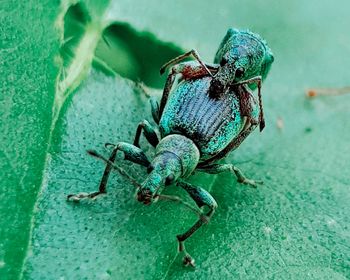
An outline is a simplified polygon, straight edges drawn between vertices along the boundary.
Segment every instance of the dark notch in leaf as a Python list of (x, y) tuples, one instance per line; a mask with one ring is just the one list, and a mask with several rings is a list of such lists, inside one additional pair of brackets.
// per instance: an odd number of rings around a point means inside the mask
[(77, 3), (77, 4), (70, 6), (66, 13), (64, 17), (64, 41), (62, 47), (61, 45), (60, 53), (63, 60), (63, 65), (65, 68), (68, 67), (75, 55), (74, 50), (78, 45), (84, 35), (87, 25), (91, 22), (91, 18), (85, 6), (81, 3)]
[[(110, 73), (117, 73), (124, 77), (128, 78), (135, 81), (143, 81), (147, 86), (155, 88), (162, 88), (165, 82), (166, 76), (160, 78), (159, 71), (160, 67), (166, 62), (175, 57), (183, 53), (183, 50), (172, 43), (163, 42), (156, 38), (152, 33), (144, 31), (140, 32), (136, 30), (126, 23), (120, 23), (116, 22), (104, 28), (101, 37), (98, 41), (95, 51), (94, 66)], [(68, 73), (68, 69), (72, 62), (77, 56), (77, 50), (82, 41), (91, 27), (96, 25), (94, 18), (90, 16), (88, 11), (83, 3), (78, 3), (69, 7), (64, 17), (64, 39), (60, 51), (61, 57), (63, 61), (63, 74), (60, 80), (64, 80)]]
[(164, 85), (166, 77), (160, 77), (159, 70), (162, 65), (169, 60), (183, 53), (181, 49), (173, 44), (159, 41), (154, 35), (148, 32), (138, 32), (129, 25), (124, 23), (114, 23), (105, 29), (103, 33), (103, 37), (98, 44), (95, 54), (98, 60), (100, 66), (111, 69), (124, 77), (134, 80), (140, 80), (148, 86), (161, 89)]

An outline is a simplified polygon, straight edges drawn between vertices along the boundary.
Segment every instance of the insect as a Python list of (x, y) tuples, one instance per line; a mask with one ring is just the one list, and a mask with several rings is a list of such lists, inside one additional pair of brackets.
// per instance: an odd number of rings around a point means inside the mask
[[(187, 62), (175, 65), (172, 69), (168, 77), (163, 96), (160, 106), (161, 112), (165, 105), (167, 97), (176, 74), (181, 73), (184, 79), (190, 79), (202, 77), (208, 75), (213, 77), (209, 90), (209, 95), (214, 98), (220, 98), (226, 91), (227, 87), (233, 85), (248, 84), (252, 90), (258, 88), (258, 92), (260, 112), (259, 117), (260, 131), (262, 131), (265, 125), (263, 113), (261, 93), (261, 83), (266, 77), (274, 60), (273, 54), (263, 39), (258, 35), (249, 31), (241, 30), (230, 28), (227, 32), (220, 45), (214, 59), (214, 64), (210, 64), (204, 63), (194, 49), (170, 61), (159, 70), (162, 75), (166, 68), (173, 64), (177, 63), (191, 55), (198, 61), (196, 62)], [(243, 112), (245, 116), (249, 117), (249, 112)]]
[[(271, 51), (263, 40), (257, 35), (248, 31), (241, 31), (234, 29), (229, 29), (218, 50), (213, 64), (203, 63), (195, 49), (170, 61), (160, 69), (162, 74), (168, 66), (173, 65), (168, 76), (160, 103), (151, 99), (152, 115), (159, 129), (160, 139), (155, 128), (146, 120), (142, 121), (138, 126), (133, 144), (122, 142), (115, 144), (105, 144), (113, 147), (109, 160), (91, 149), (88, 153), (104, 161), (106, 166), (98, 191), (89, 194), (83, 193), (68, 196), (69, 200), (78, 201), (84, 198), (93, 198), (106, 192), (106, 186), (111, 169), (115, 169), (130, 180), (137, 188), (136, 196), (138, 201), (147, 205), (161, 199), (175, 200), (183, 203), (196, 212), (199, 217), (195, 224), (182, 234), (177, 235), (179, 250), (184, 255), (183, 264), (194, 266), (194, 260), (185, 248), (185, 241), (203, 225), (209, 222), (217, 207), (215, 199), (204, 188), (185, 182), (195, 171), (216, 174), (224, 172), (232, 172), (240, 183), (256, 187), (259, 182), (246, 178), (240, 170), (232, 164), (220, 164), (216, 162), (223, 158), (231, 151), (237, 148), (248, 135), (260, 124), (260, 129), (263, 121), (260, 91), (258, 103), (247, 84), (257, 83), (259, 90), (261, 82), (266, 76), (273, 60)], [(147, 168), (148, 177), (140, 184), (114, 163), (118, 151), (123, 152), (127, 160)], [(180, 198), (162, 195), (163, 188), (173, 184), (184, 189), (194, 201), (199, 208), (194, 208), (183, 202)], [(150, 160), (140, 147), (139, 142), (142, 131), (149, 144), (155, 147), (154, 157)], [(182, 60), (192, 54), (197, 61), (178, 63)]]

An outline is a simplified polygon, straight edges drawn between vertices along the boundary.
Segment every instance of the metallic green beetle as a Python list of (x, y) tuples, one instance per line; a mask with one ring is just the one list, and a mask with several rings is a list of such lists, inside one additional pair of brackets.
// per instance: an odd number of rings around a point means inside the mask
[[(133, 145), (128, 143), (122, 142), (113, 145), (113, 150), (108, 160), (94, 151), (87, 151), (92, 155), (103, 160), (107, 164), (99, 187), (99, 191), (88, 194), (84, 193), (68, 196), (69, 200), (78, 201), (84, 198), (93, 198), (100, 194), (106, 193), (106, 185), (111, 170), (116, 169), (130, 180), (137, 188), (137, 199), (145, 204), (149, 204), (159, 199), (168, 199), (183, 202), (177, 197), (162, 195), (162, 191), (167, 185), (175, 184), (185, 190), (195, 202), (199, 209), (193, 209), (199, 216), (198, 221), (184, 233), (177, 236), (179, 251), (184, 253), (183, 264), (194, 266), (194, 259), (186, 252), (184, 243), (196, 230), (209, 221), (217, 207), (217, 203), (211, 195), (203, 188), (191, 185), (184, 180), (196, 171), (215, 174), (223, 172), (230, 172), (236, 175), (238, 182), (255, 187), (258, 182), (246, 178), (238, 168), (231, 164), (220, 164), (214, 163), (223, 158), (231, 151), (237, 148), (248, 135), (260, 124), (260, 129), (263, 130), (263, 120), (260, 90), (261, 81), (265, 78), (273, 61), (273, 56), (267, 44), (257, 35), (251, 32), (229, 29), (218, 50), (213, 64), (203, 63), (195, 49), (170, 61), (160, 69), (162, 74), (168, 66), (173, 65), (167, 80), (160, 103), (151, 100), (153, 119), (159, 125), (160, 141), (155, 130), (149, 122), (145, 120), (138, 125)], [(141, 185), (129, 177), (127, 173), (114, 164), (116, 157), (117, 151), (123, 151), (125, 159), (146, 167), (149, 174)], [(139, 141), (142, 131), (149, 143), (156, 148), (153, 160), (149, 160), (139, 145)], [(257, 83), (259, 90), (259, 104), (255, 99), (247, 84), (255, 88), (251, 83)], [(190, 55), (194, 56), (197, 61), (178, 63)], [(207, 206), (208, 211), (204, 213), (199, 210), (202, 206)]]
[[(175, 75), (181, 73), (185, 79), (190, 79), (202, 77), (208, 75), (213, 77), (208, 93), (212, 98), (217, 98), (224, 94), (229, 86), (235, 85), (246, 84), (253, 90), (258, 86), (258, 92), (260, 112), (259, 117), (260, 131), (262, 131), (265, 125), (263, 114), (261, 94), (261, 83), (266, 77), (274, 60), (273, 54), (263, 39), (258, 35), (249, 31), (234, 29), (230, 28), (221, 43), (219, 47), (214, 60), (214, 64), (207, 64), (202, 61), (197, 53), (194, 49), (170, 61), (161, 68), (160, 73), (163, 74), (165, 69), (169, 66), (178, 62), (191, 55), (198, 61), (194, 63), (188, 62), (177, 64), (172, 68), (166, 84), (165, 89), (161, 103), (161, 112), (164, 107), (172, 84), (174, 83)], [(244, 112), (248, 118), (250, 112)]]

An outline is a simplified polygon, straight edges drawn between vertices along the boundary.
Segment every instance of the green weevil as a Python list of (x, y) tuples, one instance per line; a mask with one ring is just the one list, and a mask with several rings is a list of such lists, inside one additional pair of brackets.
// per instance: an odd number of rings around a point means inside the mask
[[(258, 35), (249, 31), (241, 30), (230, 28), (221, 43), (215, 56), (214, 64), (204, 63), (194, 49), (170, 61), (159, 70), (162, 75), (166, 68), (174, 64), (191, 55), (198, 61), (194, 62), (187, 62), (178, 64), (172, 67), (170, 75), (168, 77), (161, 103), (161, 111), (164, 107), (176, 74), (182, 74), (184, 79), (191, 79), (198, 78), (209, 75), (213, 77), (210, 87), (208, 91), (210, 97), (217, 98), (224, 94), (229, 86), (236, 85), (248, 84), (253, 91), (257, 86), (258, 90), (259, 104), (260, 110), (259, 117), (260, 131), (262, 131), (265, 125), (263, 114), (261, 91), (261, 83), (266, 77), (274, 60), (273, 54), (263, 39)], [(244, 111), (245, 116), (249, 117), (249, 111)], [(246, 110), (243, 104), (241, 109)]]
[[(237, 148), (248, 135), (260, 124), (261, 131), (264, 125), (260, 92), (261, 81), (265, 78), (273, 61), (273, 56), (271, 51), (264, 40), (252, 32), (233, 29), (229, 29), (220, 45), (215, 57), (214, 64), (203, 63), (195, 49), (170, 61), (161, 68), (160, 73), (164, 73), (166, 68), (173, 65), (168, 76), (160, 103), (151, 99), (152, 116), (159, 128), (160, 140), (155, 128), (146, 120), (142, 121), (138, 126), (133, 144), (122, 142), (115, 144), (105, 144), (114, 147), (108, 160), (93, 150), (88, 151), (89, 154), (102, 160), (107, 164), (97, 192), (67, 195), (69, 200), (78, 201), (84, 198), (93, 198), (106, 192), (106, 186), (111, 169), (115, 169), (128, 178), (137, 188), (137, 200), (147, 205), (160, 199), (167, 199), (182, 202), (196, 212), (199, 217), (196, 223), (184, 233), (177, 235), (179, 249), (184, 255), (183, 260), (184, 264), (194, 266), (194, 260), (186, 251), (184, 242), (204, 224), (209, 222), (217, 207), (217, 203), (210, 193), (201, 187), (192, 185), (184, 181), (196, 171), (213, 174), (228, 172), (235, 174), (238, 182), (256, 187), (259, 182), (246, 178), (240, 170), (232, 164), (220, 164), (216, 162), (223, 158), (231, 151)], [(147, 168), (148, 177), (140, 184), (114, 163), (118, 151), (122, 151), (126, 159)], [(161, 194), (164, 188), (173, 184), (184, 189), (199, 207), (195, 209), (179, 198)], [(145, 137), (151, 145), (155, 147), (155, 155), (151, 161), (140, 147), (139, 142), (142, 131)], [(257, 88), (250, 83), (257, 83), (259, 90), (259, 101), (256, 100), (248, 84), (253, 88)], [(178, 63), (192, 54), (196, 61)], [(206, 211), (201, 207), (206, 206)]]

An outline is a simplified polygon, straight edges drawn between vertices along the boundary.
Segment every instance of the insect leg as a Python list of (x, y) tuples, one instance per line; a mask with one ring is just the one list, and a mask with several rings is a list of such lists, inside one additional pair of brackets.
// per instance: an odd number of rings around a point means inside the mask
[[(118, 151), (124, 151), (125, 159), (140, 165), (147, 167), (150, 163), (143, 151), (139, 148), (131, 144), (123, 142), (118, 142), (114, 147), (110, 156), (108, 160), (106, 160), (101, 156), (97, 152), (88, 150), (88, 153), (93, 156), (99, 158), (107, 162), (99, 187), (99, 190), (91, 193), (87, 193), (71, 194), (67, 196), (67, 200), (69, 200), (77, 202), (85, 198), (93, 198), (101, 194), (107, 193), (106, 188), (108, 180), (110, 173), (113, 168), (117, 168), (113, 166)], [(123, 174), (128, 174), (118, 167), (119, 172)], [(133, 183), (137, 183), (132, 180), (134, 179), (129, 178)], [(111, 145), (110, 143), (105, 145)]]
[(202, 213), (197, 207), (194, 207), (181, 199), (180, 197), (171, 195), (164, 195), (162, 194), (158, 195), (158, 197), (161, 201), (162, 200), (174, 202), (181, 204), (190, 210), (194, 213), (199, 217), (203, 214)]
[(159, 125), (160, 117), (160, 113), (159, 115), (160, 110), (158, 101), (155, 98), (151, 97), (150, 100), (151, 108), (151, 112), (153, 119), (157, 125), (158, 123)]
[(178, 181), (177, 184), (179, 186), (188, 192), (188, 193), (195, 202), (199, 208), (204, 207), (202, 206), (206, 206), (210, 209), (205, 214), (201, 214), (199, 218), (195, 224), (184, 233), (177, 235), (177, 239), (179, 244), (179, 251), (184, 253), (183, 263), (186, 265), (190, 265), (194, 267), (194, 260), (187, 252), (185, 248), (185, 243), (184, 245), (185, 240), (194, 234), (203, 224), (207, 224), (214, 213), (216, 208), (217, 208), (217, 204), (214, 198), (210, 194), (210, 193), (203, 189), (199, 187), (193, 186), (183, 181)]
[(169, 94), (175, 80), (176, 72), (173, 66), (168, 76), (165, 84), (162, 97), (160, 103), (159, 111), (159, 115), (158, 119), (160, 120), (161, 117), (166, 104), (169, 96)]
[[(176, 65), (172, 67), (166, 81), (166, 83), (164, 87), (163, 94), (160, 103), (158, 118), (159, 119), (160, 119), (163, 111), (168, 99), (170, 91), (175, 81), (175, 77), (177, 74), (181, 74), (183, 79), (198, 78), (208, 75), (207, 68), (203, 68), (202, 64), (198, 64), (197, 62), (185, 62)], [(213, 73), (216, 73), (219, 66), (215, 64), (207, 64), (208, 67), (211, 68)]]
[(242, 171), (238, 168), (232, 164), (214, 164), (199, 168), (197, 170), (201, 172), (209, 173), (210, 174), (216, 174), (224, 172), (229, 172), (233, 173), (237, 177), (237, 181), (240, 183), (248, 185), (252, 187), (256, 188), (258, 184), (262, 184), (262, 181), (256, 181), (246, 178)]
[(142, 120), (144, 121), (140, 122), (137, 128), (136, 134), (135, 136), (133, 145), (137, 147), (140, 147), (139, 142), (142, 130), (143, 130), (144, 134), (144, 135), (148, 141), (152, 146), (156, 147), (159, 142), (158, 136), (157, 135), (154, 129), (151, 125), (147, 120)]
[(259, 127), (261, 132), (264, 129), (265, 125), (265, 124), (262, 101), (261, 90), (262, 77), (261, 76), (257, 76), (234, 84), (235, 85), (241, 85), (246, 84), (257, 83), (258, 90), (259, 106), (260, 111), (259, 116)]
[(243, 120), (244, 125), (242, 129), (240, 130), (243, 132), (250, 128), (252, 126), (257, 127), (255, 126), (259, 124), (258, 114), (256, 113), (261, 111), (257, 109), (257, 104), (252, 92), (251, 92), (249, 88), (245, 86), (239, 86), (235, 88), (235, 92), (239, 100), (240, 106), (240, 112), (241, 116), (246, 120)]
[(197, 51), (194, 49), (192, 49), (192, 50), (171, 60), (165, 64), (160, 68), (160, 74), (162, 75), (169, 66), (176, 64), (188, 57), (192, 55), (206, 71), (210, 76), (213, 76), (211, 72), (206, 65), (202, 60), (199, 55)]
[(255, 128), (257, 126), (253, 123), (251, 123), (249, 127), (245, 130), (242, 130), (237, 137), (232, 140), (223, 150), (211, 158), (205, 161), (198, 164), (198, 171), (203, 171), (200, 169), (208, 168), (206, 167), (211, 166), (211, 163), (219, 160), (223, 158), (228, 155), (228, 153), (240, 146), (240, 145)]

